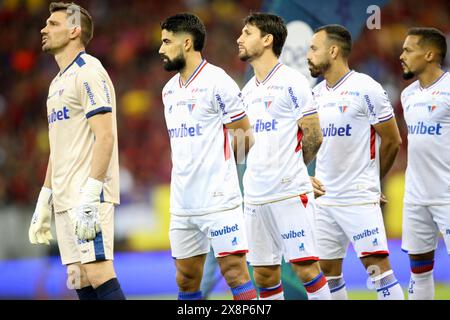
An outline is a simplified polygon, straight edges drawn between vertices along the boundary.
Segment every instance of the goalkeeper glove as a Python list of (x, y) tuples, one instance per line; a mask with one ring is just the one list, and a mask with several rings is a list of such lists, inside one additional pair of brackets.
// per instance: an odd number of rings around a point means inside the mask
[(75, 233), (79, 240), (93, 240), (101, 230), (99, 214), (100, 199), (100, 195), (102, 191), (103, 183), (95, 179), (89, 177), (85, 185), (81, 191), (81, 198), (79, 206), (75, 208)]
[(29, 230), (29, 239), (30, 243), (35, 244), (50, 244), (49, 240), (53, 239), (50, 229), (53, 209), (52, 190), (46, 187), (42, 187), (40, 192), (33, 216), (31, 222)]

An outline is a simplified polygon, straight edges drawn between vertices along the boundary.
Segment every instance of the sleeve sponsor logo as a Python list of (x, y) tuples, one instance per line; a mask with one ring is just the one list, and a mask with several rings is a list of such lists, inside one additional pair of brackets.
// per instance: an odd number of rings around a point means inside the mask
[(292, 87), (288, 87), (288, 92), (293, 103), (296, 109), (299, 108), (298, 99), (295, 95), (293, 91)]
[(215, 95), (215, 96), (217, 103), (218, 103), (223, 115), (225, 115), (228, 113), (225, 110), (225, 104), (222, 99), (220, 95), (218, 94)]
[(94, 99), (94, 96), (90, 87), (88, 83), (89, 82), (84, 82), (83, 84), (86, 90), (87, 96), (88, 94), (89, 100), (91, 105), (94, 106), (96, 105), (96, 103)]

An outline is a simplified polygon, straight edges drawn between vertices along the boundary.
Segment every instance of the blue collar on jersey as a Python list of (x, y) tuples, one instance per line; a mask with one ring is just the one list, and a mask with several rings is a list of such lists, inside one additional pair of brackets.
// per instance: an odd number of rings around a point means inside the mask
[(181, 74), (179, 77), (179, 81), (180, 87), (188, 87), (188, 86), (196, 77), (207, 63), (206, 59), (204, 58), (203, 57), (201, 62), (192, 74), (188, 79), (184, 85), (181, 79)]
[(325, 82), (327, 90), (334, 90), (338, 87), (352, 74), (354, 70), (349, 70), (346, 74), (339, 79), (332, 87), (329, 87)]
[(84, 60), (81, 57), (82, 54), (87, 53), (84, 51), (82, 51), (78, 53), (78, 54), (72, 62), (61, 72), (60, 72), (59, 76), (60, 76), (66, 72), (74, 63), (77, 63), (80, 67), (85, 64)]
[(282, 63), (280, 62), (278, 62), (266, 76), (264, 80), (260, 82), (258, 80), (255, 75), (255, 81), (257, 86), (262, 83), (263, 84), (267, 83), (270, 78), (274, 75), (277, 70), (281, 67)]

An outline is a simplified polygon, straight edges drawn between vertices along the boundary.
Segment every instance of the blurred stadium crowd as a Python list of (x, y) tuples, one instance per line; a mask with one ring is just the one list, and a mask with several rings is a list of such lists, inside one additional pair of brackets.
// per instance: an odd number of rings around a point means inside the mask
[[(113, 80), (117, 96), (119, 141), (121, 173), (121, 191), (123, 203), (137, 200), (155, 185), (166, 184), (170, 181), (170, 149), (162, 112), (161, 89), (171, 75), (164, 71), (158, 52), (160, 44), (160, 22), (166, 17), (177, 12), (188, 11), (196, 13), (204, 20), (207, 30), (207, 41), (204, 56), (211, 62), (224, 68), (242, 86), (247, 66), (237, 58), (236, 40), (242, 27), (242, 20), (250, 10), (260, 11), (262, 0), (200, 0), (166, 1), (159, 0), (119, 1), (82, 0), (76, 2), (88, 9), (94, 18), (95, 26), (94, 39), (86, 50), (101, 60)], [(49, 84), (58, 71), (52, 56), (42, 53), (40, 31), (48, 16), (48, 0), (2, 0), (0, 7), (0, 205), (34, 205), (45, 174), (49, 151), (47, 132), (46, 101)], [(450, 37), (450, 2), (446, 0), (414, 1), (391, 0), (381, 11), (381, 30), (364, 30), (355, 42), (351, 58), (351, 68), (369, 74), (382, 84), (388, 92), (396, 112), (404, 143), (391, 174), (404, 171), (406, 163), (406, 132), (399, 101), (400, 92), (408, 83), (402, 80), (400, 65), (398, 59), (407, 29), (412, 26), (433, 26), (440, 29)], [(447, 54), (447, 66), (450, 61), (450, 54)]]

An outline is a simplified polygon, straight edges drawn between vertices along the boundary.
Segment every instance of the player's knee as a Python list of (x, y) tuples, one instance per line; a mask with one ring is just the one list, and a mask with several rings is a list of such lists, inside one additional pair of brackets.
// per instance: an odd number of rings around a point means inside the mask
[(314, 279), (321, 271), (319, 264), (317, 261), (303, 261), (305, 262), (296, 263), (292, 263), (292, 266), (297, 276), (304, 282), (308, 282)]
[[(238, 264), (232, 264), (222, 269), (222, 274), (226, 281), (229, 286), (233, 288), (238, 286), (248, 281), (250, 276), (246, 276), (246, 270), (242, 270), (241, 266)], [(248, 275), (248, 270), (247, 273)]]
[(231, 256), (225, 260), (220, 261), (221, 272), (227, 283), (231, 288), (244, 284), (250, 280), (248, 269), (244, 257), (231, 257)]
[(332, 260), (320, 260), (320, 268), (322, 272), (323, 272), (325, 276), (338, 276), (342, 274), (342, 267), (341, 262)]
[(275, 286), (279, 284), (281, 280), (281, 277), (278, 271), (273, 269), (273, 268), (258, 267), (254, 267), (253, 271), (253, 275), (256, 283), (258, 287), (267, 288), (269, 288)]
[(179, 288), (181, 292), (187, 292), (198, 291), (200, 287), (201, 279), (201, 275), (196, 272), (189, 272), (181, 270), (177, 270), (176, 275), (176, 281)]
[(113, 266), (112, 261), (101, 261), (103, 262), (98, 262), (86, 264), (83, 265), (83, 269), (85, 270), (87, 277), (91, 285), (95, 288), (100, 286), (107, 281), (116, 277)]

